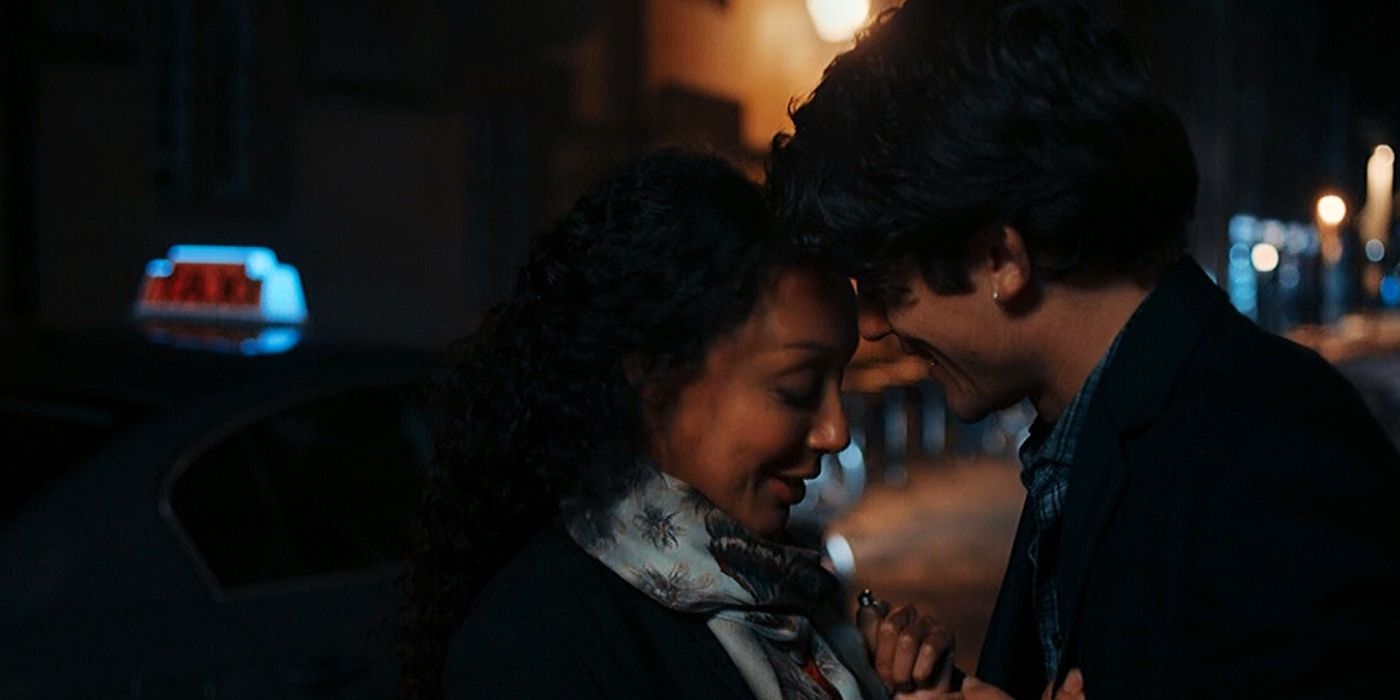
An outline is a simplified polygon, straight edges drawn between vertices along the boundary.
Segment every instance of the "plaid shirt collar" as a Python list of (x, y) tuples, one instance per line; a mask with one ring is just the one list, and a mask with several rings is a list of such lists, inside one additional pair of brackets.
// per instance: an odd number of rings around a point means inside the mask
[(1122, 336), (1121, 332), (1094, 368), (1079, 391), (1053, 426), (1038, 417), (1019, 453), (1023, 468), (1021, 478), (1029, 493), (1029, 507), (1033, 509), (1035, 529), (1028, 551), (1033, 567), (1033, 606), (1047, 679), (1057, 674), (1063, 640), (1061, 636), (1057, 566), (1059, 523), (1068, 491), (1070, 470), (1093, 395), (1103, 373), (1115, 355)]
[(1115, 355), (1122, 336), (1121, 332), (1086, 379), (1081, 388), (1066, 407), (1059, 420), (1051, 425), (1038, 416), (1030, 430), (1030, 435), (1023, 443), (1019, 450), (1019, 457), (1023, 467), (1022, 481), (1029, 489), (1032, 485), (1037, 469), (1049, 461), (1067, 467), (1072, 464), (1092, 397), (1104, 371)]

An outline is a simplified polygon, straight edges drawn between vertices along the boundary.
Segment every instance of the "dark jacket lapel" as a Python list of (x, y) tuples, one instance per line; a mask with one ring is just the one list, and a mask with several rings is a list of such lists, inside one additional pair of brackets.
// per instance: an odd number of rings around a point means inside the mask
[(1120, 451), (1119, 435), (1102, 405), (1095, 400), (1089, 408), (1072, 468), (1063, 517), (1060, 544), (1061, 549), (1058, 563), (1060, 624), (1063, 641), (1061, 651), (1061, 674), (1074, 664), (1067, 651), (1075, 648), (1078, 616), (1083, 593), (1084, 581), (1099, 541), (1110, 520), (1119, 498), (1129, 479), (1129, 471)]
[(690, 634), (694, 653), (692, 660), (703, 666), (709, 677), (719, 682), (722, 692), (712, 683), (700, 683), (690, 686), (689, 690), (694, 690), (696, 698), (731, 697), (752, 700), (753, 694), (733, 661), (708, 626), (701, 624), (686, 627)]
[(1146, 300), (1125, 329), (1116, 355), (1104, 374), (1092, 400), (1073, 463), (1062, 525), (1059, 566), (1060, 616), (1066, 654), (1062, 656), (1061, 674), (1071, 668), (1084, 587), (1099, 542), (1131, 477), (1131, 464), (1124, 458), (1123, 444), (1155, 420), (1169, 397), (1182, 368), (1207, 324), (1229, 306), (1228, 302), (1195, 262), (1188, 258), (1173, 266)]
[(753, 695), (737, 668), (706, 623), (702, 616), (669, 610), (649, 600), (639, 602), (634, 598), (633, 610), (647, 633), (642, 638), (652, 640), (658, 650), (675, 650), (676, 653), (659, 653), (655, 660), (668, 669), (666, 675), (675, 680), (677, 687), (684, 698), (727, 698), (753, 700)]
[(988, 628), (986, 639), (980, 655), (977, 676), (1017, 697), (1035, 697), (1043, 687), (1043, 663), (1032, 608), (1032, 568), (1027, 551), (1034, 531), (1031, 507), (1027, 504), (1023, 509), (1005, 574)]

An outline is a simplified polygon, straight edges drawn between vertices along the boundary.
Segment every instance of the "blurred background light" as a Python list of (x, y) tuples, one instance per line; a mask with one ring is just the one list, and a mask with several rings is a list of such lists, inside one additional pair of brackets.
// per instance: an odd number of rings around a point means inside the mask
[(1229, 222), (1229, 239), (1232, 243), (1241, 244), (1252, 243), (1257, 239), (1259, 222), (1255, 217), (1242, 214), (1232, 216)]
[(1379, 175), (1384, 176), (1388, 175), (1393, 177), (1393, 169), (1395, 157), (1394, 151), (1390, 146), (1382, 144), (1378, 146), (1374, 149), (1371, 157), (1368, 162), (1368, 173), (1373, 172)]
[(870, 0), (807, 0), (807, 8), (817, 32), (824, 41), (836, 43), (850, 41), (865, 23), (870, 11)]
[(1274, 245), (1267, 243), (1259, 243), (1252, 248), (1251, 255), (1251, 260), (1253, 265), (1256, 270), (1262, 273), (1267, 273), (1272, 271), (1278, 267), (1280, 257), (1278, 249)]
[(1380, 239), (1372, 239), (1365, 242), (1365, 254), (1368, 260), (1375, 262), (1379, 262), (1385, 258), (1385, 245)]
[(1380, 296), (1382, 301), (1385, 306), (1392, 307), (1400, 305), (1400, 279), (1394, 273), (1383, 278), (1380, 287)]
[(1316, 234), (1307, 227), (1296, 222), (1287, 225), (1286, 234), (1286, 252), (1291, 255), (1302, 255), (1307, 253), (1312, 245), (1312, 241), (1316, 238)]
[(1337, 195), (1326, 195), (1318, 199), (1317, 206), (1317, 214), (1322, 223), (1333, 226), (1340, 224), (1346, 218), (1347, 208), (1345, 201)]
[(1366, 200), (1359, 217), (1359, 226), (1362, 236), (1367, 239), (1382, 239), (1387, 235), (1392, 217), (1392, 203), (1394, 183), (1394, 169), (1395, 155), (1393, 149), (1387, 145), (1379, 145), (1373, 151), (1367, 162), (1367, 189)]
[(849, 582), (854, 575), (856, 562), (854, 553), (849, 542), (843, 535), (833, 532), (825, 540), (825, 549), (837, 577), (844, 582)]
[(1238, 243), (1230, 247), (1229, 258), (1232, 267), (1241, 268), (1246, 268), (1250, 266), (1250, 247), (1242, 243)]

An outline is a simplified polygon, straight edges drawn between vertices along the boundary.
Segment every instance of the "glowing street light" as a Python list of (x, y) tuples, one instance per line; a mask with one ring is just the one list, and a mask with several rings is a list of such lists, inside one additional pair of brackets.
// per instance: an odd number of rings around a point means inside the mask
[(1379, 240), (1386, 237), (1392, 216), (1392, 194), (1394, 186), (1394, 176), (1395, 154), (1391, 147), (1383, 144), (1375, 147), (1367, 163), (1367, 198), (1359, 216), (1359, 227), (1364, 238), (1368, 240)]
[(865, 23), (870, 11), (870, 0), (807, 0), (807, 7), (812, 20), (818, 34), (824, 41), (834, 43), (850, 41)]
[(1324, 195), (1317, 202), (1317, 214), (1320, 221), (1328, 226), (1335, 226), (1339, 224), (1345, 219), (1347, 212), (1347, 206), (1344, 200), (1336, 195)]
[(1395, 156), (1394, 150), (1390, 146), (1382, 144), (1374, 148), (1371, 156), (1368, 160), (1368, 183), (1375, 182), (1380, 185), (1393, 183)]
[(1347, 205), (1341, 197), (1333, 194), (1321, 196), (1317, 201), (1316, 209), (1322, 257), (1329, 264), (1335, 264), (1340, 261), (1343, 249), (1341, 238), (1340, 225), (1347, 217)]

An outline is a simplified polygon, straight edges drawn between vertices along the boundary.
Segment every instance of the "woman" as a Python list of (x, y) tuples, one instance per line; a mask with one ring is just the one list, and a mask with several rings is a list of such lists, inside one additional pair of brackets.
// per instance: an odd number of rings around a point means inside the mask
[(421, 515), (426, 534), (407, 576), (401, 689), (412, 698), (466, 697), (882, 698), (856, 629), (842, 621), (834, 603), (836, 584), (815, 551), (793, 545), (784, 533), (790, 507), (800, 501), (824, 454), (841, 450), (849, 440), (839, 394), (842, 371), (856, 344), (853, 294), (846, 280), (810, 257), (773, 241), (760, 191), (730, 167), (713, 158), (667, 153), (641, 159), (583, 199), (557, 227), (535, 240), (514, 292), (463, 345), (447, 391), (451, 423)]

